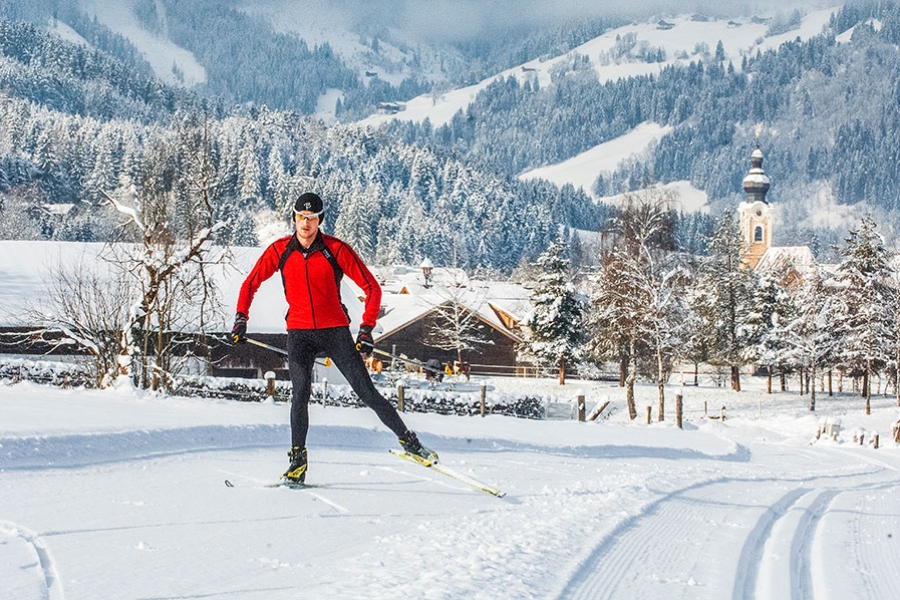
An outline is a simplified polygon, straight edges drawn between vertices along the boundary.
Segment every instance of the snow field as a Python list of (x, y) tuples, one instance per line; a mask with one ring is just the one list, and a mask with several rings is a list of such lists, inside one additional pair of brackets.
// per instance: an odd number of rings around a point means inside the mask
[[(561, 388), (541, 380), (518, 381), (521, 389), (566, 397), (580, 390), (592, 401), (608, 396), (617, 410), (603, 423), (404, 414), (404, 418), (449, 466), (507, 491), (501, 500), (387, 453), (396, 442), (369, 410), (311, 407), (309, 482), (320, 486), (304, 490), (268, 488), (287, 464), (288, 406), (152, 396), (124, 388), (104, 391), (64, 390), (30, 384), (0, 385), (0, 573), (5, 598), (394, 598), (398, 595), (420, 598), (890, 598), (900, 582), (898, 559), (900, 451), (882, 432), (882, 450), (829, 440), (810, 444), (820, 416), (833, 414), (844, 419), (845, 433), (859, 426), (886, 432), (897, 415), (895, 398), (873, 397), (873, 415), (864, 416), (858, 396), (819, 397), (819, 413), (809, 416), (805, 399), (791, 394), (758, 395), (759, 381), (749, 381), (741, 395), (706, 387), (683, 390), (689, 410), (684, 431), (666, 423), (628, 422), (621, 390), (599, 383)], [(702, 419), (702, 403), (728, 406), (726, 422)], [(650, 402), (655, 389), (638, 388), (639, 407)], [(490, 382), (509, 393), (516, 380)]]

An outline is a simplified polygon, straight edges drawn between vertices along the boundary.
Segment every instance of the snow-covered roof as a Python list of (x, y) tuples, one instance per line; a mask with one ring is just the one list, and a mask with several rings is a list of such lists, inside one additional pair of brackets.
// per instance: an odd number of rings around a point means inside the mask
[(808, 246), (789, 246), (785, 247), (769, 247), (760, 259), (755, 268), (756, 271), (776, 272), (784, 269), (793, 267), (802, 274), (814, 266), (815, 260), (811, 250)]
[[(425, 287), (421, 268), (393, 266), (372, 269), (382, 286), (382, 300), (383, 314), (375, 331), (376, 339), (422, 317), (435, 308), (451, 299), (457, 299), (461, 304), (477, 311), (482, 319), (501, 331), (509, 331), (493, 306), (519, 321), (530, 309), (530, 291), (520, 285), (506, 282), (484, 282), (470, 280), (462, 269), (434, 268), (429, 287)], [(106, 246), (100, 243), (30, 241), (0, 241), (0, 327), (35, 326), (23, 318), (30, 307), (39, 306), (44, 297), (52, 270), (60, 263), (71, 269), (81, 261), (87, 266), (98, 268), (104, 277), (110, 273), (110, 265), (99, 256)], [(235, 304), (241, 285), (264, 249), (257, 247), (232, 247), (229, 264), (211, 268), (208, 274), (217, 282), (223, 307), (223, 319), (215, 328), (230, 331)], [(280, 277), (275, 275), (261, 285), (250, 309), (248, 333), (283, 333), (285, 329), (284, 315), (287, 309)], [(350, 314), (353, 330), (359, 324), (363, 310), (362, 290), (346, 277), (342, 280), (342, 298)]]
[(374, 338), (384, 337), (425, 316), (440, 305), (454, 301), (477, 313), (482, 320), (498, 330), (511, 333), (498, 311), (502, 312), (518, 323), (531, 308), (530, 291), (521, 285), (507, 282), (494, 282), (471, 280), (460, 269), (444, 268), (435, 268), (430, 278), (429, 287), (425, 287), (421, 271), (402, 267), (392, 267), (378, 270), (382, 278), (389, 271), (393, 276), (380, 282), (382, 286), (384, 314), (379, 319)]
[[(73, 269), (80, 263), (98, 273), (103, 278), (111, 275), (111, 265), (100, 256), (106, 245), (101, 243), (34, 241), (6, 241), (0, 241), (0, 313), (0, 326), (32, 326), (37, 325), (24, 319), (29, 307), (49, 308), (44, 300), (52, 271), (59, 265)], [(209, 269), (208, 275), (214, 279), (220, 291), (224, 314), (220, 326), (222, 331), (230, 330), (236, 299), (242, 283), (263, 250), (259, 248), (246, 248), (236, 247), (232, 249), (233, 258), (228, 264)], [(262, 284), (253, 303), (249, 327), (251, 333), (272, 333), (284, 331), (284, 316), (286, 307), (279, 277), (274, 277)], [(347, 303), (352, 316), (356, 309), (357, 323), (362, 310)], [(351, 287), (343, 296), (352, 298), (354, 294)]]
[(72, 210), (75, 205), (72, 203), (61, 203), (57, 204), (45, 203), (40, 206), (49, 214), (57, 216), (66, 216)]

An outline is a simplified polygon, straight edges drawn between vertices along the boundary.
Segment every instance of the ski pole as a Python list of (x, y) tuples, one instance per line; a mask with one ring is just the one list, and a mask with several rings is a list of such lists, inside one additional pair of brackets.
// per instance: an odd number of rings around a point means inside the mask
[[(244, 338), (247, 342), (258, 346), (287, 356), (289, 354), (287, 350), (250, 338)], [(331, 360), (327, 357), (323, 360), (316, 359), (315, 362), (326, 367), (331, 367)]]
[(244, 338), (247, 342), (279, 353), (284, 355), (288, 355), (287, 351), (281, 348), (279, 348), (251, 338)]
[[(428, 371), (435, 372), (434, 367), (426, 365), (426, 364), (416, 360), (402, 357), (373, 347), (372, 352), (403, 362), (420, 367)], [(361, 350), (361, 344), (357, 344), (357, 349)]]
[[(255, 340), (252, 338), (244, 338), (248, 344), (252, 344), (280, 354), (288, 355), (287, 351), (283, 348)], [(331, 360), (327, 357), (323, 360), (316, 359), (316, 363), (321, 365), (324, 367), (331, 367)]]

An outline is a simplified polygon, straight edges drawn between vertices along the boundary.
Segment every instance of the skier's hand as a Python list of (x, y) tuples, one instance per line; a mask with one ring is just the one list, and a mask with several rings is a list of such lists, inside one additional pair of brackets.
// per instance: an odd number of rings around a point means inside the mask
[(373, 329), (371, 325), (360, 325), (356, 341), (356, 349), (365, 356), (369, 356), (374, 349), (374, 341), (371, 333)]
[(233, 344), (241, 344), (246, 342), (247, 321), (247, 317), (245, 314), (238, 312), (235, 318), (235, 322), (232, 331)]

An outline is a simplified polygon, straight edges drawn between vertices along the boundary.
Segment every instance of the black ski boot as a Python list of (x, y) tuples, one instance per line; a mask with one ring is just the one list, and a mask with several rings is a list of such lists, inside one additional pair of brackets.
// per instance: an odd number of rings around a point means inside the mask
[(307, 460), (307, 450), (298, 446), (294, 446), (288, 453), (290, 460), (290, 465), (288, 469), (281, 477), (288, 483), (299, 484), (304, 484), (308, 465)]
[(399, 442), (405, 451), (415, 456), (420, 463), (427, 464), (438, 463), (438, 454), (422, 445), (414, 432), (409, 430), (399, 438)]

